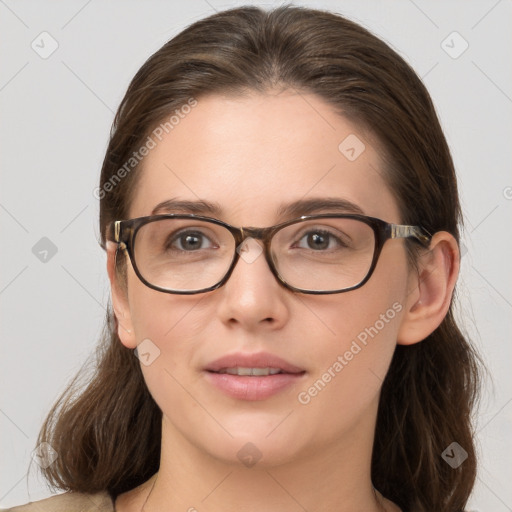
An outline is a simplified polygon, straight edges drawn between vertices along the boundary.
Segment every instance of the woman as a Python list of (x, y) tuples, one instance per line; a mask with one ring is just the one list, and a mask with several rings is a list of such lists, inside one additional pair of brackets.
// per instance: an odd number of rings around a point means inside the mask
[(358, 25), (332, 13), (286, 6), (269, 12), (249, 7), (222, 12), (193, 24), (157, 51), (136, 74), (116, 115), (99, 185), (101, 243), (106, 252), (113, 299), (96, 374), (78, 394), (73, 384), (51, 410), (38, 441), (57, 457), (42, 470), (52, 486), (70, 492), (11, 510), (188, 511), (202, 510), (420, 511), (453, 512), (463, 510), (475, 481), (476, 464), (470, 417), (478, 389), (477, 356), (456, 325), (451, 309), (459, 265), (459, 203), (452, 159), (428, 93), (411, 68), (384, 43)]

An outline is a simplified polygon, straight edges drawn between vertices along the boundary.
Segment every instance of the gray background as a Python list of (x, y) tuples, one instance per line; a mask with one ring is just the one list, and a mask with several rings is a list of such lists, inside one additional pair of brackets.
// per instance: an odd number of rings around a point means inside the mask
[[(187, 3), (163, 1), (79, 1), (55, 2), (0, 0), (0, 36), (1, 164), (0, 217), (2, 239), (0, 255), (1, 374), (0, 430), (1, 434), (0, 507), (6, 507), (51, 495), (35, 468), (26, 474), (40, 425), (51, 404), (92, 351), (102, 327), (109, 291), (104, 254), (98, 245), (98, 201), (93, 197), (114, 113), (132, 76), (148, 56), (190, 23), (219, 10), (245, 3), (196, 0)], [(415, 69), (424, 80), (434, 100), (455, 159), (466, 223), (459, 293), (461, 300), (459, 315), (487, 362), (494, 383), (488, 382), (476, 423), (482, 464), (470, 510), (501, 512), (512, 510), (511, 463), (512, 445), (511, 314), (511, 262), (512, 156), (512, 44), (510, 30), (512, 7), (511, 0), (426, 2), (421, 0), (339, 1), (295, 2), (339, 12), (365, 25), (392, 45)], [(46, 236), (58, 251), (41, 261), (49, 241), (39, 241)], [(52, 44), (59, 44), (55, 52), (47, 57)], [(253, 2), (268, 7), (278, 3)]]

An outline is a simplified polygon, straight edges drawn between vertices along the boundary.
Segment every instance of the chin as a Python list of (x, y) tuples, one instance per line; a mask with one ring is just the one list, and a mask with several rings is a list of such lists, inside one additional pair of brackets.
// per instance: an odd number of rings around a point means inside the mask
[(210, 454), (218, 460), (226, 464), (244, 467), (248, 469), (267, 469), (279, 466), (293, 461), (296, 457), (296, 448), (292, 448), (293, 443), (278, 446), (274, 443), (271, 443), (263, 438), (263, 440), (251, 439), (249, 435), (243, 438), (239, 437), (229, 441), (228, 446), (222, 447), (216, 446), (211, 448)]

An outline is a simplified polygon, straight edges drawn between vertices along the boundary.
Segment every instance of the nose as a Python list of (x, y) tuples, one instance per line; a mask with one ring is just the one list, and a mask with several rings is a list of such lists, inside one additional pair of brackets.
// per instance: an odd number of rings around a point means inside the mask
[(219, 303), (217, 311), (224, 323), (232, 325), (238, 325), (248, 330), (254, 330), (259, 328), (278, 329), (285, 325), (289, 317), (289, 296), (292, 292), (281, 286), (271, 271), (265, 258), (262, 246), (255, 238), (247, 238), (237, 249), (240, 257), (231, 275), (225, 285), (218, 290)]

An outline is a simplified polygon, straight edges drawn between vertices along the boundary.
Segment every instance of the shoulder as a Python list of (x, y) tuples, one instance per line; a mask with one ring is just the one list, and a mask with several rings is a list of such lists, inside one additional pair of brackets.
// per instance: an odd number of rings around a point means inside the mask
[(111, 498), (107, 491), (92, 494), (73, 492), (67, 492), (44, 499), (7, 509), (0, 509), (0, 512), (114, 512), (114, 506)]

